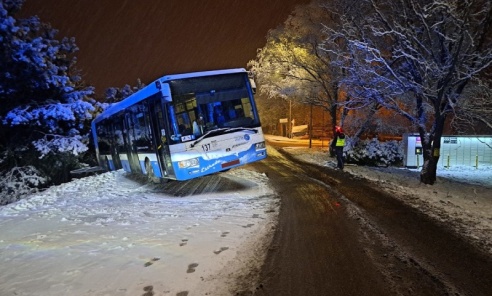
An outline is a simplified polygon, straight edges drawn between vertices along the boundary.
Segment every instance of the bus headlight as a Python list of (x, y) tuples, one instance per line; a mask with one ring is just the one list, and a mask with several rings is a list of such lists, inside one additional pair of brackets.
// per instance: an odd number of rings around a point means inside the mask
[(265, 142), (260, 142), (255, 144), (255, 148), (256, 150), (265, 149), (266, 145), (265, 146)]
[(178, 163), (179, 168), (185, 168), (194, 167), (199, 165), (199, 161), (198, 158), (195, 158), (191, 159), (180, 161)]

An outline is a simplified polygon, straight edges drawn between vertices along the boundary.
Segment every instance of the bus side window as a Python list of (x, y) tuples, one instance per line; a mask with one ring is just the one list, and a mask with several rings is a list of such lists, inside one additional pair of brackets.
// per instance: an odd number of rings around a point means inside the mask
[(132, 108), (134, 112), (131, 117), (133, 124), (133, 129), (134, 137), (133, 141), (134, 147), (137, 151), (149, 151), (153, 150), (153, 146), (151, 142), (152, 138), (150, 128), (150, 123), (147, 106), (143, 103), (141, 103), (136, 105)]
[(110, 122), (102, 121), (100, 125), (97, 126), (97, 134), (99, 138), (98, 142), (99, 144), (99, 150), (100, 154), (110, 154), (110, 144), (111, 142), (109, 137), (110, 133), (110, 129), (111, 127), (109, 123)]

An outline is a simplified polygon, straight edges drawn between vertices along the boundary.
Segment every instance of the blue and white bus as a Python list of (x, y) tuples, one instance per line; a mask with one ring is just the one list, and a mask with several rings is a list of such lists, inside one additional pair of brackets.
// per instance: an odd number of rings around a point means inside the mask
[(107, 170), (123, 169), (127, 172), (144, 174), (154, 181), (171, 179), (176, 180), (186, 180), (226, 170), (267, 158), (265, 142), (254, 98), (254, 90), (246, 69), (230, 69), (226, 70), (199, 72), (164, 76), (118, 103), (111, 106), (92, 121), (92, 133), (99, 165)]

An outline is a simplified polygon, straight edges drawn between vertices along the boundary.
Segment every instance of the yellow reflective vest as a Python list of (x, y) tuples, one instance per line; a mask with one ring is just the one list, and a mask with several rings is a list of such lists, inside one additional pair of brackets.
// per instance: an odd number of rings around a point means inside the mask
[(338, 135), (335, 146), (340, 147), (344, 147), (345, 145), (345, 138), (340, 138)]

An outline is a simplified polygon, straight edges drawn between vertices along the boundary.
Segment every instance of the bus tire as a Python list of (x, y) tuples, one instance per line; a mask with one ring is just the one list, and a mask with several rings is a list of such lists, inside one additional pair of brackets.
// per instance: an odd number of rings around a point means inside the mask
[(146, 158), (145, 162), (145, 166), (147, 174), (147, 180), (152, 183), (160, 183), (160, 178), (156, 177), (154, 173), (153, 169), (148, 158), (147, 160)]

